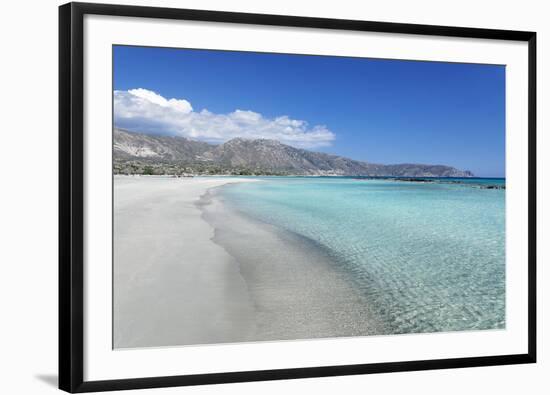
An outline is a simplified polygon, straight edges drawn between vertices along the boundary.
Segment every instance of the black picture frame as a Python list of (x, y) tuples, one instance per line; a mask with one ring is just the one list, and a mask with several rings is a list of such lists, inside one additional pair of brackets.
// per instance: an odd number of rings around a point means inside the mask
[[(85, 3), (69, 3), (59, 7), (59, 388), (72, 393), (85, 392), (255, 381), (391, 372), (530, 363), (536, 362), (536, 33), (532, 32), (378, 22), (197, 10)], [(84, 364), (83, 330), (84, 302), (83, 240), (84, 234), (84, 187), (83, 88), (83, 19), (86, 14), (230, 23), (361, 31), (500, 40), (528, 42), (528, 233), (528, 352), (522, 354), (350, 365), (186, 375), (180, 376), (150, 377), (100, 381), (84, 381)]]

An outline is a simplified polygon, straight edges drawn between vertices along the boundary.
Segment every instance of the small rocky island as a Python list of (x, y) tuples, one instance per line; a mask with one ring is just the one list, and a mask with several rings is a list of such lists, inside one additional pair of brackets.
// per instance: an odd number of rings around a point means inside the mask
[(390, 177), (386, 176), (376, 177), (370, 177), (359, 177), (355, 179), (360, 180), (387, 180), (399, 182), (426, 183), (451, 184), (467, 184), (472, 187), (482, 189), (493, 189), (502, 190), (506, 189), (505, 185), (495, 184), (489, 184), (466, 182), (462, 180), (453, 179), (437, 178), (411, 177)]

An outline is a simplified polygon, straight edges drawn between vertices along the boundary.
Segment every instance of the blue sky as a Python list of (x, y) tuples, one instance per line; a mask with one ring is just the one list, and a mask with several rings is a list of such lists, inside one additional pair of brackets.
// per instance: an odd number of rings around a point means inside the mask
[(115, 46), (114, 58), (115, 125), (136, 131), (178, 135), (216, 143), (238, 136), (253, 138), (274, 138), (290, 145), (376, 163), (410, 163), (445, 164), (472, 171), (479, 176), (504, 176), (505, 136), (505, 66), (274, 54)]

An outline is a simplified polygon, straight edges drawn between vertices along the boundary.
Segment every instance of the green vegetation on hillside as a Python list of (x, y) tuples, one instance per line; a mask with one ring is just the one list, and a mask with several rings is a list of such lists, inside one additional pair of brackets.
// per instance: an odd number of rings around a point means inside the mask
[(113, 165), (113, 173), (119, 175), (175, 175), (179, 176), (186, 175), (223, 175), (264, 176), (278, 176), (291, 175), (291, 172), (281, 171), (271, 171), (259, 168), (237, 167), (225, 167), (219, 164), (207, 163), (164, 163), (133, 160), (116, 160)]

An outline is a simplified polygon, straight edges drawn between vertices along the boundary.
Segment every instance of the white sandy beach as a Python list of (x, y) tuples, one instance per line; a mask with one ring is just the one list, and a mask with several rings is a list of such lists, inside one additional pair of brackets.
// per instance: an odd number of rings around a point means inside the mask
[(211, 240), (214, 235), (214, 229), (201, 218), (201, 212), (195, 203), (210, 188), (239, 180), (224, 178), (115, 177), (114, 187), (114, 348), (237, 341), (247, 337), (250, 331), (254, 331), (253, 309), (237, 264), (223, 249)]
[(373, 319), (366, 300), (333, 265), (329, 257), (309, 242), (233, 211), (224, 205), (214, 188), (232, 182), (250, 182), (254, 179), (212, 178), (116, 177), (114, 201), (114, 347), (119, 348), (219, 343), (250, 341), (296, 339), (364, 335), (385, 332)]

